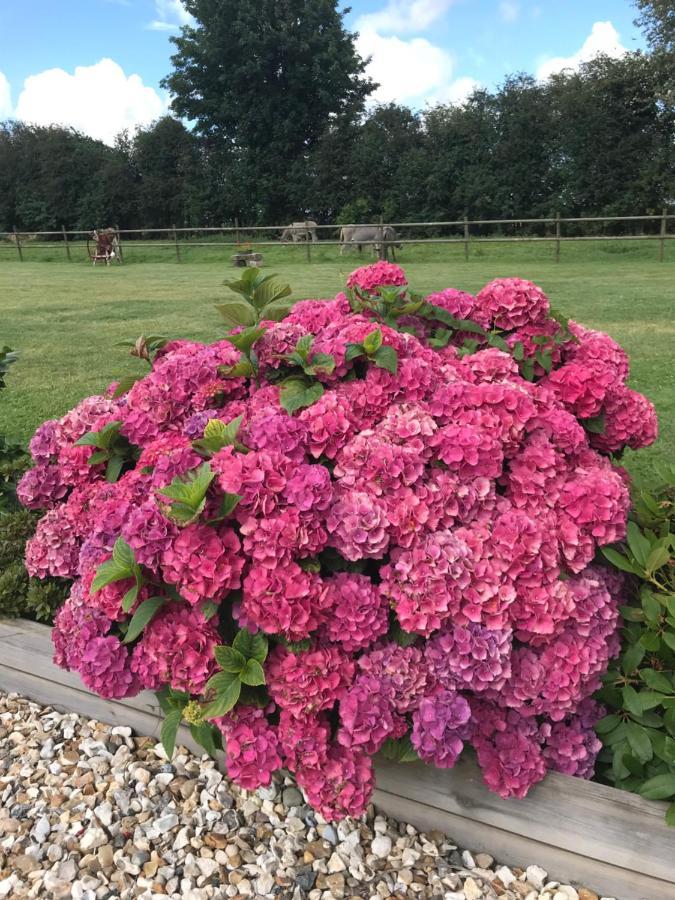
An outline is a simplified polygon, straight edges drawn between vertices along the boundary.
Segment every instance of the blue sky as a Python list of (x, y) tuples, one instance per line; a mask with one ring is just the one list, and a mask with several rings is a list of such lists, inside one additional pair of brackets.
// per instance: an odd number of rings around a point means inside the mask
[[(526, 71), (541, 78), (601, 51), (616, 55), (645, 45), (633, 22), (636, 13), (630, 0), (416, 0), (353, 0), (347, 24), (360, 32), (359, 51), (373, 57), (371, 73), (382, 85), (376, 99), (401, 101), (418, 108), (437, 101), (461, 102), (475, 85), (497, 85), (508, 72)], [(11, 116), (44, 124), (51, 121), (66, 123), (110, 142), (117, 131), (148, 122), (165, 112), (169, 99), (158, 83), (170, 69), (170, 37), (187, 18), (179, 0), (24, 0), (18, 3), (0, 0), (0, 118)]]

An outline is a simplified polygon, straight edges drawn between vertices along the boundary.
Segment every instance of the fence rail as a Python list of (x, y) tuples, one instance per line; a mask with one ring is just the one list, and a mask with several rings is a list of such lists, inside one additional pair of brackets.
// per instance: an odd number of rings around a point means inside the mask
[[(351, 228), (374, 226), (399, 230), (397, 241), (377, 239), (363, 240), (358, 244), (376, 247), (381, 258), (388, 258), (389, 252), (394, 252), (393, 244), (410, 245), (464, 245), (464, 258), (469, 260), (471, 246), (493, 243), (554, 243), (555, 259), (559, 262), (562, 244), (571, 242), (634, 241), (657, 241), (659, 262), (664, 260), (666, 242), (675, 239), (675, 232), (669, 232), (669, 223), (675, 220), (675, 214), (664, 208), (661, 214), (642, 214), (626, 216), (587, 216), (565, 217), (558, 215), (540, 218), (476, 219), (469, 218), (423, 222), (413, 221), (366, 223), (311, 225), (322, 233), (333, 232), (315, 243), (310, 240), (302, 240), (309, 262), (313, 246), (342, 246), (336, 234), (342, 227)], [(134, 247), (166, 248), (172, 250), (178, 262), (182, 260), (181, 249), (193, 247), (219, 247), (240, 248), (243, 243), (263, 247), (298, 244), (298, 242), (271, 239), (271, 235), (282, 232), (288, 225), (244, 225), (235, 220), (233, 225), (209, 226), (117, 229), (118, 237)], [(15, 227), (9, 232), (0, 232), (0, 247), (3, 241), (14, 245), (19, 261), (23, 262), (31, 250), (54, 246), (60, 241), (67, 261), (72, 261), (71, 248), (92, 235), (90, 230), (68, 230), (62, 225), (58, 230), (40, 231), (22, 231)], [(566, 234), (562, 231), (566, 225), (580, 226), (590, 223), (605, 227), (613, 223), (638, 223), (640, 234)], [(486, 228), (496, 228), (498, 232), (506, 226), (514, 231), (525, 226), (538, 226), (544, 234), (483, 234)], [(460, 235), (437, 236), (438, 229), (460, 229)], [(230, 240), (199, 240), (199, 236), (212, 235), (231, 236)], [(427, 230), (428, 236), (407, 235), (406, 230)], [(655, 225), (653, 232), (644, 233), (645, 222)], [(152, 240), (151, 235), (161, 236)]]

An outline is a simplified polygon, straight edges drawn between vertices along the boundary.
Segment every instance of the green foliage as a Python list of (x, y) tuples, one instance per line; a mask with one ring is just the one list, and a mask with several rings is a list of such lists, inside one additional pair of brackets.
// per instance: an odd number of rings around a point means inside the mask
[(157, 596), (149, 598), (141, 603), (129, 622), (124, 638), (123, 643), (129, 643), (136, 639), (153, 619), (155, 615), (167, 601), (166, 597)]
[(23, 561), (26, 542), (34, 532), (38, 517), (35, 513), (23, 509), (19, 509), (0, 516), (0, 616), (26, 618), (51, 623), (54, 614), (67, 595), (67, 582), (61, 579), (49, 578), (42, 580), (28, 577)]
[(302, 368), (306, 375), (311, 377), (323, 374), (331, 375), (335, 368), (335, 360), (331, 354), (312, 352), (313, 335), (305, 335), (299, 339), (293, 352), (282, 358), (289, 366)]
[(137, 564), (132, 550), (122, 537), (118, 537), (114, 545), (111, 559), (102, 563), (97, 567), (95, 576), (92, 582), (91, 589), (92, 593), (96, 593), (108, 585), (122, 580), (133, 579), (135, 583), (126, 593), (122, 599), (121, 606), (124, 612), (128, 612), (135, 604), (144, 581), (141, 567)]
[(382, 344), (382, 334), (379, 327), (367, 335), (362, 344), (353, 343), (347, 344), (345, 358), (348, 361), (364, 356), (376, 366), (387, 370), (396, 375), (398, 364), (398, 356), (395, 348)]
[[(127, 339), (117, 342), (117, 346), (130, 347), (131, 349), (129, 355), (145, 361), (151, 366), (157, 354), (169, 341), (167, 337), (160, 335), (145, 335), (141, 334), (137, 339)], [(126, 392), (140, 376), (128, 376), (120, 380), (119, 385), (114, 395), (116, 397)]]
[(225, 447), (230, 446), (241, 452), (249, 452), (247, 448), (237, 439), (244, 416), (240, 416), (227, 423), (218, 419), (210, 419), (205, 426), (203, 438), (192, 442), (193, 448), (206, 457), (210, 457)]
[(621, 611), (624, 619), (622, 655), (604, 679), (605, 684), (598, 697), (612, 710), (596, 727), (604, 746), (599, 758), (601, 778), (618, 787), (638, 792), (647, 799), (673, 800), (667, 819), (670, 824), (675, 824), (675, 465), (662, 468), (663, 483), (657, 490), (637, 489), (634, 501), (634, 519), (629, 522), (625, 542), (618, 547), (602, 547), (602, 553), (611, 564), (628, 575), (629, 602)]
[(419, 761), (419, 757), (411, 742), (409, 734), (401, 738), (395, 739), (387, 738), (380, 749), (380, 753), (384, 759), (400, 763), (414, 762)]
[[(29, 465), (29, 457), (21, 445), (8, 439), (0, 433), (0, 516), (10, 510), (18, 509), (19, 505), (16, 496), (16, 486), (20, 477)], [(5, 377), (10, 367), (18, 360), (18, 353), (7, 346), (3, 346), (0, 350), (0, 391), (6, 386)]]
[(268, 654), (268, 640), (261, 632), (253, 636), (245, 629), (241, 629), (235, 637), (231, 646), (222, 645), (215, 648), (214, 654), (220, 669), (209, 681), (206, 686), (209, 701), (203, 709), (204, 718), (212, 718), (224, 715), (234, 707), (246, 689), (263, 687), (265, 683), (263, 664)]
[(97, 432), (88, 432), (75, 442), (75, 446), (89, 446), (95, 448), (88, 460), (88, 465), (106, 464), (106, 481), (116, 482), (126, 465), (128, 467), (139, 457), (139, 451), (120, 433), (121, 421), (112, 421)]
[(419, 635), (415, 633), (405, 631), (400, 625), (394, 614), (392, 612), (388, 636), (400, 646), (405, 648), (411, 646), (419, 639)]
[(11, 365), (15, 363), (18, 359), (18, 353), (6, 345), (0, 348), (0, 389), (5, 388), (5, 377)]
[[(332, 355), (320, 352), (316, 353), (312, 351), (313, 336), (306, 335), (299, 339), (294, 350), (280, 359), (283, 365), (278, 371), (282, 374), (291, 372), (280, 380), (280, 404), (291, 414), (300, 409), (310, 406), (322, 397), (324, 393), (323, 384), (317, 380), (318, 376), (331, 374), (335, 367), (335, 360)], [(296, 373), (299, 368), (302, 374)]]
[(310, 406), (322, 397), (325, 389), (321, 383), (304, 376), (290, 376), (281, 382), (280, 393), (280, 402), (282, 407), (291, 414), (300, 409)]
[(232, 335), (227, 338), (248, 357), (255, 341), (264, 333), (264, 329), (257, 328), (259, 322), (266, 319), (279, 320), (286, 316), (293, 302), (287, 300), (292, 291), (289, 285), (280, 282), (275, 274), (264, 274), (257, 268), (251, 267), (244, 270), (240, 278), (234, 281), (227, 281), (223, 284), (237, 296), (216, 306), (228, 328), (244, 327), (244, 334)]
[(20, 443), (9, 440), (0, 433), (0, 518), (8, 512), (20, 508), (16, 495), (16, 488), (19, 480), (30, 464), (30, 457)]
[(675, 7), (671, 0), (634, 0), (635, 4), (640, 12), (640, 16), (636, 23), (642, 28), (651, 46), (655, 49), (673, 53), (675, 49)]
[[(89, 231), (94, 225), (118, 223), (121, 228), (170, 228), (239, 221), (278, 226), (306, 215), (320, 222), (440, 221), (551, 216), (557, 211), (570, 216), (657, 213), (673, 194), (673, 6), (671, 0), (636, 0), (651, 52), (595, 59), (546, 81), (508, 72), (497, 90), (478, 89), (461, 105), (436, 105), (418, 113), (396, 102), (362, 110), (370, 88), (334, 0), (240, 3), (235, 0), (189, 0), (197, 22), (178, 37), (173, 71), (167, 78), (177, 114), (198, 122), (191, 130), (168, 115), (129, 138), (120, 137), (112, 147), (67, 128), (34, 126), (12, 121), (0, 125), (0, 230), (59, 230), (62, 225)], [(509, 234), (545, 234), (544, 227), (524, 223), (505, 227)], [(54, 236), (52, 258), (66, 259), (62, 239)], [(570, 234), (602, 226), (569, 225)], [(635, 223), (608, 226), (630, 234)], [(125, 238), (124, 252), (136, 252)]]
[[(25, 543), (34, 533), (38, 518), (36, 514), (21, 507), (16, 496), (16, 486), (20, 477), (29, 465), (30, 459), (24, 448), (0, 435), (0, 616), (29, 618), (38, 621), (51, 622), (55, 611), (65, 598), (66, 594), (65, 582), (61, 579), (49, 578), (43, 581), (29, 577), (24, 565)], [(5, 387), (5, 376), (9, 368), (17, 359), (19, 355), (6, 346), (0, 349), (0, 391)]]
[(160, 733), (160, 739), (169, 760), (173, 757), (178, 730), (183, 719), (189, 724), (192, 737), (202, 746), (209, 755), (214, 755), (217, 751), (222, 749), (221, 735), (217, 727), (205, 721), (202, 709), (198, 703), (192, 701), (189, 694), (165, 686), (156, 695), (161, 708), (165, 716)]
[[(205, 508), (207, 491), (215, 476), (208, 463), (202, 465), (174, 478), (170, 485), (157, 491), (163, 512), (179, 525), (184, 526), (197, 520)], [(169, 504), (162, 502), (162, 498), (169, 499)]]

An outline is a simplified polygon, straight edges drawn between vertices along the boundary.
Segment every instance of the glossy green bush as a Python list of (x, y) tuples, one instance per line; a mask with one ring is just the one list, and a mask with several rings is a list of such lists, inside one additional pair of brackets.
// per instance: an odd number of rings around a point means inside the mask
[[(65, 580), (51, 578), (43, 581), (29, 578), (23, 562), (26, 542), (34, 533), (38, 516), (20, 507), (16, 497), (16, 486), (20, 477), (30, 464), (30, 458), (24, 447), (0, 435), (0, 616), (13, 617), (23, 617), (51, 623), (54, 613), (66, 596)], [(18, 355), (5, 345), (0, 350), (0, 390), (6, 387), (5, 378), (10, 366), (17, 361)]]
[(604, 746), (599, 757), (597, 774), (601, 779), (619, 788), (639, 793), (647, 799), (671, 801), (666, 816), (669, 825), (675, 826), (675, 465), (661, 467), (659, 488), (635, 491), (633, 512), (625, 543), (602, 551), (607, 560), (627, 575), (628, 603), (623, 608), (622, 652), (614, 667), (607, 673), (599, 698), (609, 709), (609, 713), (596, 727)]
[(55, 611), (65, 599), (67, 592), (65, 580), (51, 578), (43, 580), (29, 578), (23, 562), (25, 544), (34, 532), (38, 516), (26, 510), (4, 512), (0, 517), (0, 616), (29, 618), (38, 621), (51, 623)]

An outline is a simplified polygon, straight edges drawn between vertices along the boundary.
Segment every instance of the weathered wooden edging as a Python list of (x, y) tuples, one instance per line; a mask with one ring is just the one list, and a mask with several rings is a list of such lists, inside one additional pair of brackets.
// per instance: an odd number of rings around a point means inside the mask
[[(426, 830), (444, 830), (463, 846), (485, 851), (511, 865), (539, 863), (555, 878), (590, 887), (599, 894), (623, 900), (675, 900), (675, 832), (664, 824), (665, 804), (645, 801), (635, 795), (558, 774), (551, 774), (523, 800), (502, 800), (484, 787), (479, 770), (470, 758), (446, 772), (421, 765), (378, 764), (375, 802), (384, 812)], [(61, 670), (51, 662), (52, 649), (48, 627), (23, 620), (0, 620), (0, 690), (18, 692), (34, 700), (110, 723), (130, 725), (137, 733), (158, 738), (162, 719), (154, 695), (145, 691), (129, 701), (106, 701), (84, 689), (77, 675)], [(178, 741), (200, 753), (186, 729), (182, 728)]]

